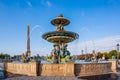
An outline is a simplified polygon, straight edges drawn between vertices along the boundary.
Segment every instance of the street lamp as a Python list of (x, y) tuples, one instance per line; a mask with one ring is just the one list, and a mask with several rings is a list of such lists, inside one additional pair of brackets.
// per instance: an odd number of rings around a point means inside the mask
[(115, 46), (117, 46), (117, 61), (119, 58), (119, 45), (120, 47), (119, 43)]
[(81, 50), (83, 56), (83, 51), (85, 50)]

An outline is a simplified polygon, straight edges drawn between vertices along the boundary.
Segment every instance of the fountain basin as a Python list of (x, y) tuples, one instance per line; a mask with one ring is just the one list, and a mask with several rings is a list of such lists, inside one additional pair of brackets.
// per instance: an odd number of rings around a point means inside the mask
[(44, 39), (50, 42), (55, 43), (60, 43), (58, 42), (65, 43), (72, 42), (74, 40), (79, 38), (79, 35), (76, 33), (69, 31), (51, 31), (53, 32), (48, 32), (43, 34), (42, 37)]
[(94, 63), (89, 63), (83, 64), (85, 63), (79, 64), (72, 62), (68, 62), (61, 64), (49, 64), (45, 63), (45, 64), (33, 62), (20, 64), (18, 63), (5, 63), (5, 70), (8, 74), (8, 72), (10, 73), (23, 75), (34, 76), (62, 76), (71, 77), (69, 76), (74, 77), (80, 77), (89, 76), (98, 75), (109, 74), (115, 72), (116, 72), (116, 61), (112, 61), (108, 62)]

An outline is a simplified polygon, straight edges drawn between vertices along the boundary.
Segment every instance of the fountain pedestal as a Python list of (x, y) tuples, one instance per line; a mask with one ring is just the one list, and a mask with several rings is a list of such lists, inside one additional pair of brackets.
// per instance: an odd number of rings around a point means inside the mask
[(65, 72), (64, 76), (72, 77), (76, 76), (74, 74), (74, 62), (66, 62), (65, 65)]

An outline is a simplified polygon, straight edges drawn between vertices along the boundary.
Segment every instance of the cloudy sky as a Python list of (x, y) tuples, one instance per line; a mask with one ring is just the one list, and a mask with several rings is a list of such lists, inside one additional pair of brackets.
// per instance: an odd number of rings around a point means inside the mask
[(11, 54), (11, 55), (24, 53), (26, 50), (26, 35), (27, 25), (30, 24), (31, 30), (31, 49), (32, 55), (38, 54), (42, 55), (46, 55), (49, 54), (52, 49), (52, 43), (50, 43), (42, 39), (41, 36), (44, 32), (52, 31), (56, 28), (52, 25), (51, 25), (50, 21), (55, 18), (60, 14), (63, 14), (64, 17), (70, 20), (71, 23), (67, 26), (66, 25), (65, 30), (72, 31), (73, 31), (79, 34), (79, 39), (73, 42), (69, 43), (68, 49), (69, 49), (72, 55), (75, 54), (80, 54), (82, 49), (83, 50), (89, 52), (93, 50), (100, 51), (108, 51), (114, 49), (116, 49), (116, 44), (120, 42), (120, 0), (0, 0), (0, 52), (3, 52)]

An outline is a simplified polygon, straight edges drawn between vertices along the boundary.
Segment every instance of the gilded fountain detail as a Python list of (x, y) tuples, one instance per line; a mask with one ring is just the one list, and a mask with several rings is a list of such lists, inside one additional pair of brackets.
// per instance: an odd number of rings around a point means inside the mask
[(69, 31), (65, 31), (64, 28), (64, 26), (68, 25), (70, 22), (69, 20), (65, 19), (62, 15), (61, 13), (57, 18), (53, 19), (51, 22), (52, 25), (56, 26), (56, 31), (48, 32), (43, 34), (42, 37), (44, 39), (54, 44), (53, 45), (54, 49), (51, 51), (51, 55), (48, 59), (47, 57), (47, 61), (51, 62), (52, 63), (59, 63), (63, 62), (62, 63), (71, 61), (70, 60), (70, 53), (67, 49), (67, 43), (71, 42), (79, 38), (79, 35), (77, 33)]

